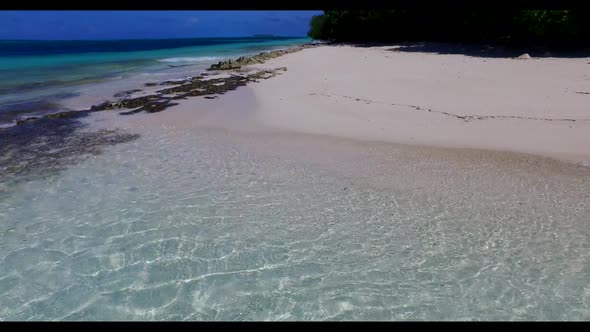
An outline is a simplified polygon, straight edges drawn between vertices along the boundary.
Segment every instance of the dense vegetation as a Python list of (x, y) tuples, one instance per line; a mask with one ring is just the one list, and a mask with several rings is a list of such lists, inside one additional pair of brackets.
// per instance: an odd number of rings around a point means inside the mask
[(448, 42), (499, 42), (518, 45), (532, 44), (563, 48), (577, 48), (590, 46), (590, 10), (580, 10), (418, 10), (326, 10), (323, 15), (312, 17), (309, 36), (318, 40), (341, 42), (439, 41)]

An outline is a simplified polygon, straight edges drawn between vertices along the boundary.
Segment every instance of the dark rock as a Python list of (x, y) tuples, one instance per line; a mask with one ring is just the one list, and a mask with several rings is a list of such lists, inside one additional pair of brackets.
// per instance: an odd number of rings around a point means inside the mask
[(175, 103), (171, 103), (170, 100), (164, 100), (162, 101), (152, 101), (145, 104), (140, 108), (135, 110), (124, 112), (118, 113), (121, 115), (129, 115), (134, 114), (145, 111), (145, 112), (152, 113), (160, 112), (164, 110), (169, 107), (174, 106), (179, 104)]
[(287, 54), (296, 52), (301, 50), (307, 48), (315, 47), (316, 45), (305, 44), (300, 46), (295, 47), (284, 50), (279, 50), (264, 52), (248, 57), (243, 56), (238, 58), (234, 61), (230, 60), (225, 61), (221, 61), (216, 64), (211, 65), (207, 70), (227, 70), (238, 69), (244, 66), (255, 64), (261, 64), (270, 59)]
[[(118, 101), (106, 101), (85, 110), (74, 110), (17, 120), (16, 125), (21, 126), (30, 123), (37, 123), (37, 120), (45, 125), (54, 126), (83, 117), (93, 112), (121, 109), (128, 109), (120, 115), (128, 115), (143, 112), (153, 113), (162, 111), (177, 104), (171, 101), (196, 96), (204, 96), (208, 99), (215, 99), (226, 92), (234, 90), (251, 82), (257, 82), (262, 79), (266, 79), (278, 75), (280, 71), (286, 71), (285, 66), (272, 70), (248, 70), (251, 74), (242, 73), (238, 75), (234, 74), (229, 77), (217, 78), (205, 80), (206, 73), (181, 81), (167, 81), (162, 84), (169, 84), (174, 86), (157, 91), (151, 95), (123, 99)], [(142, 90), (134, 89), (115, 94), (115, 96), (126, 96)], [(239, 61), (256, 61), (245, 57), (241, 57)], [(236, 62), (228, 61), (232, 67)], [(282, 54), (286, 51), (272, 53), (275, 54)], [(158, 83), (147, 83), (153, 86)]]
[(159, 83), (150, 82), (149, 83), (145, 83), (144, 86), (149, 87), (157, 86), (158, 84)]
[(19, 119), (16, 121), (16, 125), (22, 125), (28, 122), (30, 122), (39, 119), (39, 117), (28, 117), (30, 118)]
[(177, 85), (185, 83), (185, 80), (179, 80), (175, 81), (165, 81), (159, 84), (162, 85)]
[(143, 107), (143, 110), (149, 113), (154, 113), (162, 111), (167, 108), (173, 106), (178, 105), (178, 103), (171, 103), (168, 99), (167, 101), (159, 102), (151, 102), (147, 104)]
[[(23, 124), (6, 128), (0, 132), (0, 166), (3, 184), (8, 188), (12, 185), (38, 177), (50, 176), (65, 169), (69, 165), (84, 159), (88, 156), (100, 154), (103, 147), (120, 143), (128, 142), (136, 139), (140, 135), (128, 134), (114, 130), (102, 130), (93, 132), (77, 130), (85, 127), (78, 119), (91, 113), (84, 111), (77, 111), (77, 117), (62, 117), (52, 118), (46, 116), (30, 119)], [(0, 189), (0, 197), (2, 194), (2, 189)]]
[(47, 118), (52, 119), (61, 119), (65, 118), (74, 117), (80, 113), (82, 111), (65, 111), (67, 112), (63, 112), (51, 114), (47, 115)]
[(89, 111), (92, 112), (102, 111), (107, 109), (111, 106), (111, 102), (107, 101), (104, 102), (98, 105), (92, 105)]

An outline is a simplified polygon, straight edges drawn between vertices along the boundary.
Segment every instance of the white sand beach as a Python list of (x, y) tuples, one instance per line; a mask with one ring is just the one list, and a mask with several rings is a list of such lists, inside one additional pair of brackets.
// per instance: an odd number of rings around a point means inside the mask
[(244, 130), (249, 126), (292, 132), (325, 135), (346, 138), (438, 147), (479, 149), (528, 153), (590, 166), (590, 58), (536, 58), (528, 59), (476, 57), (459, 54), (411, 53), (395, 51), (395, 46), (384, 47), (323, 46), (304, 50), (269, 60), (263, 64), (250, 67), (257, 69), (288, 68), (285, 73), (227, 94), (215, 100), (190, 99), (162, 114), (133, 122), (149, 121), (153, 125), (171, 125), (188, 126), (212, 122), (224, 127), (235, 124), (234, 129)]
[(392, 51), (393, 47), (378, 47), (364, 48), (345, 46), (326, 46), (302, 51), (267, 61), (263, 67), (270, 68), (286, 66), (289, 70), (285, 74), (252, 86), (257, 101), (256, 120), (268, 126), (298, 131), (372, 140), (446, 147), (477, 148), (532, 153), (577, 162), (590, 161), (590, 58), (552, 58), (532, 59), (492, 58), (421, 53), (408, 53)]

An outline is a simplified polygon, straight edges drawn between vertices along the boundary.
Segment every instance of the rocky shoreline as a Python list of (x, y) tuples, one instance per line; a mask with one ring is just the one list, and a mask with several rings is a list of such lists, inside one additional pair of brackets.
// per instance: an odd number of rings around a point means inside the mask
[(319, 45), (313, 44), (305, 44), (303, 45), (282, 50), (276, 50), (267, 52), (263, 52), (253, 56), (245, 57), (239, 57), (238, 59), (234, 60), (221, 61), (216, 64), (210, 66), (209, 70), (232, 70), (239, 69), (244, 66), (252, 65), (257, 64), (261, 64), (270, 59), (285, 55), (291, 53), (297, 52), (304, 49), (309, 48), (316, 47)]
[[(282, 71), (287, 71), (285, 67), (267, 70), (246, 69), (242, 67), (257, 64), (261, 64), (270, 59), (296, 52), (307, 48), (318, 47), (312, 43), (281, 50), (269, 51), (246, 57), (242, 56), (234, 60), (221, 61), (210, 66), (205, 73), (183, 80), (146, 83), (145, 87), (169, 86), (146, 96), (133, 97), (134, 93), (142, 92), (141, 88), (119, 92), (113, 96), (119, 100), (111, 101), (106, 101), (98, 105), (93, 105), (89, 109), (60, 112), (37, 117), (30, 117), (17, 120), (16, 125), (21, 125), (43, 119), (60, 119), (69, 117), (80, 116), (80, 112), (86, 113), (110, 110), (127, 110), (118, 114), (127, 115), (143, 112), (152, 113), (161, 111), (178, 104), (172, 101), (198, 96), (205, 96), (209, 99), (214, 99), (218, 95), (234, 90), (251, 82), (255, 82), (278, 75)], [(229, 77), (213, 78), (207, 78), (215, 71), (231, 72)]]
[(0, 166), (3, 176), (0, 180), (0, 195), (6, 191), (1, 188), (36, 175), (42, 176), (61, 170), (68, 164), (72, 163), (86, 155), (99, 154), (103, 146), (132, 141), (139, 135), (121, 133), (117, 130), (92, 133), (76, 130), (86, 126), (79, 120), (95, 112), (108, 111), (119, 111), (119, 115), (130, 115), (142, 112), (153, 113), (163, 111), (171, 106), (178, 105), (176, 101), (199, 96), (209, 99), (214, 99), (223, 94), (242, 86), (278, 75), (287, 70), (285, 67), (263, 70), (242, 67), (252, 64), (261, 63), (269, 59), (298, 51), (312, 46), (305, 45), (283, 50), (265, 52), (249, 57), (241, 57), (235, 60), (230, 60), (213, 65), (204, 73), (184, 80), (147, 83), (145, 87), (162, 87), (152, 92), (147, 92), (141, 89), (136, 89), (119, 92), (114, 95), (115, 100), (109, 100), (84, 110), (73, 110), (21, 119), (13, 126), (0, 129)]

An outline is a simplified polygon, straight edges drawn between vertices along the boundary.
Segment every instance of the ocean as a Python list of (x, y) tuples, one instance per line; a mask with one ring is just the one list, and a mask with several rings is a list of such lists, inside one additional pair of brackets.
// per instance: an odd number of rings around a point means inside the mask
[[(0, 127), (12, 126), (16, 120), (23, 117), (67, 110), (69, 105), (63, 101), (79, 98), (85, 102), (97, 102), (108, 97), (118, 89), (135, 88), (146, 82), (184, 77), (203, 70), (211, 64), (221, 60), (299, 44), (311, 41), (307, 38), (296, 37), (242, 37), (238, 38), (204, 38), (182, 39), (75, 41), (0, 41)], [(83, 98), (90, 92), (94, 98)], [(109, 89), (96, 89), (101, 84)], [(92, 105), (83, 106), (77, 102), (75, 106), (88, 107)]]

